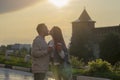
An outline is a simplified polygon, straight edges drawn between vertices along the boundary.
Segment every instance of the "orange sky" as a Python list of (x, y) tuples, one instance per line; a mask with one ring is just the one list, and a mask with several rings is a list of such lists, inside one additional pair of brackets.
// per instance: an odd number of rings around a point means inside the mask
[[(58, 7), (51, 3), (50, 2), (49, 0), (29, 0), (32, 2), (28, 4), (23, 3), (25, 4), (21, 6), (15, 5), (12, 3), (14, 2), (8, 2), (12, 4), (10, 5), (5, 3), (5, 2), (3, 3), (7, 5), (0, 6), (0, 46), (1, 44), (5, 44), (24, 43), (32, 43), (32, 41), (37, 34), (35, 30), (37, 24), (44, 22), (48, 27), (50, 29), (55, 25), (60, 27), (62, 29), (66, 44), (68, 45), (69, 42), (71, 37), (71, 26), (72, 28), (71, 22), (77, 19), (80, 15), (85, 7), (86, 7), (86, 9), (91, 18), (96, 21), (96, 27), (100, 27), (117, 25), (120, 24), (120, 4), (119, 6), (120, 0), (69, 0), (69, 2), (65, 5), (61, 7)], [(14, 7), (9, 7), (12, 5), (14, 5), (15, 6)], [(47, 38), (47, 41), (51, 39)], [(13, 8), (15, 7), (16, 6), (16, 9)], [(21, 1), (25, 1), (23, 0), (22, 0)], [(22, 2), (20, 3), (23, 4)], [(26, 3), (28, 3), (27, 1)]]

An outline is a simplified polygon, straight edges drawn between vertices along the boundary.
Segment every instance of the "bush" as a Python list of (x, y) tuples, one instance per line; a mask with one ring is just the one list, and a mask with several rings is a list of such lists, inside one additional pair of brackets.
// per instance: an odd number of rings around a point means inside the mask
[(118, 63), (115, 63), (114, 67), (113, 67), (115, 72), (116, 72), (120, 74), (120, 62), (116, 62)]
[(84, 75), (85, 74), (85, 70), (83, 69), (72, 68), (72, 74), (75, 75)]
[(104, 61), (101, 59), (96, 59), (96, 61), (94, 61), (88, 62), (88, 69), (86, 70), (85, 71), (83, 75), (91, 76), (96, 77), (108, 78), (112, 80), (120, 80), (120, 74), (113, 71), (112, 65), (106, 61)]
[(83, 68), (84, 64), (84, 63), (82, 59), (80, 60), (79, 61), (78, 57), (71, 56), (71, 63), (73, 67), (78, 68)]
[(101, 59), (96, 59), (96, 61), (94, 61), (88, 62), (88, 68), (89, 66), (88, 72), (91, 73), (99, 73), (102, 72), (100, 73), (108, 72), (112, 72), (112, 65), (106, 61), (104, 61)]
[(5, 60), (6, 59), (2, 56), (0, 56), (0, 63), (4, 64)]
[(5, 57), (6, 56), (0, 55), (0, 63), (8, 65), (15, 66), (27, 67), (31, 67), (31, 61), (27, 62), (24, 61), (24, 58), (12, 56), (10, 56), (10, 60), (6, 60)]

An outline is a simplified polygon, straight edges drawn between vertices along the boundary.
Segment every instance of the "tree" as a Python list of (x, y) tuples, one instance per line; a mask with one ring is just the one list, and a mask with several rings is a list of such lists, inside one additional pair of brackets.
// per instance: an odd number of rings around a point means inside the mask
[(12, 49), (12, 45), (7, 45), (6, 49), (7, 47), (7, 50), (11, 50)]
[(114, 33), (108, 33), (110, 34), (106, 35), (102, 42), (100, 44), (100, 57), (105, 60), (111, 63), (112, 64), (117, 63), (115, 62), (120, 61), (120, 57), (119, 59), (120, 55), (120, 39), (118, 34)]
[(90, 60), (93, 56), (92, 51), (89, 46), (88, 40), (86, 36), (84, 36), (78, 35), (80, 36), (76, 38), (76, 41), (70, 41), (72, 42), (70, 46), (70, 50), (69, 48), (70, 52), (70, 54), (73, 56), (75, 56), (79, 58), (79, 60), (82, 59), (86, 62)]
[(1, 54), (5, 54), (6, 50), (6, 46), (4, 45), (1, 46), (1, 51), (0, 52)]
[(18, 54), (22, 57), (23, 57), (27, 54), (29, 53), (27, 49), (25, 48), (21, 48), (19, 51), (20, 54)]

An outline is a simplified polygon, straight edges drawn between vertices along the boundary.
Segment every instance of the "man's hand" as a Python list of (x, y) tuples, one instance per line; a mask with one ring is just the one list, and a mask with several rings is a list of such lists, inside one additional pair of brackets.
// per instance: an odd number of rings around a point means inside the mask
[(59, 42), (56, 46), (57, 51), (60, 52), (61, 52), (62, 48), (62, 44), (60, 43)]
[(48, 53), (51, 53), (53, 51), (53, 47), (48, 47)]

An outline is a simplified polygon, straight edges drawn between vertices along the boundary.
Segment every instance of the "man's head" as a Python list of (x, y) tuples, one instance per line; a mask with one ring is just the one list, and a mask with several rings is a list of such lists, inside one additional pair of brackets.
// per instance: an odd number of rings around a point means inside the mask
[(48, 30), (47, 26), (43, 23), (40, 24), (39, 23), (36, 29), (39, 35), (47, 36), (48, 34)]

